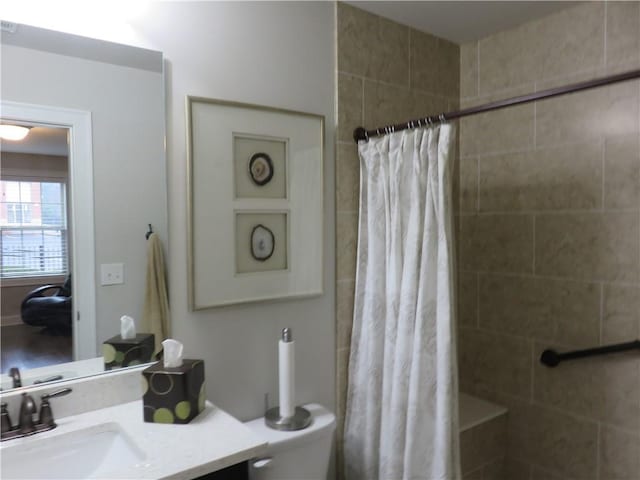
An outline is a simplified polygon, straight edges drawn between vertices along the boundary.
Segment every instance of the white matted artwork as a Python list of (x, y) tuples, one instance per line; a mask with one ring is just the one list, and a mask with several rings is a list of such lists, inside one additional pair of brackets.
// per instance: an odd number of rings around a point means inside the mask
[(188, 170), (189, 299), (191, 311), (242, 303), (319, 295), (323, 293), (323, 164), (324, 116), (225, 101), (188, 96), (186, 104), (187, 114)]
[(279, 198), (283, 199), (287, 197), (287, 161), (288, 139), (267, 138), (238, 133), (233, 133), (234, 149), (234, 177), (236, 198)]
[(287, 212), (259, 213), (236, 212), (236, 273), (240, 274), (270, 271), (286, 271), (288, 267), (288, 243)]

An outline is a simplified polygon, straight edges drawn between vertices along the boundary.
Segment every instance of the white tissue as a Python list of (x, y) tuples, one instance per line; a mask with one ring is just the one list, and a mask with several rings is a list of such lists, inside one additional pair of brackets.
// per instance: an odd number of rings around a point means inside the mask
[(133, 318), (127, 315), (123, 315), (120, 319), (121, 324), (120, 335), (122, 339), (134, 339), (136, 336), (136, 331), (135, 322)]
[(286, 342), (280, 339), (279, 344), (279, 397), (280, 403), (279, 408), (280, 416), (286, 418), (295, 416), (295, 404), (294, 393), (295, 387), (294, 383), (295, 375), (294, 350), (294, 341)]
[(183, 362), (182, 356), (183, 354), (183, 344), (177, 340), (171, 339), (167, 339), (162, 342), (163, 348), (163, 362), (165, 368), (173, 368), (182, 366)]

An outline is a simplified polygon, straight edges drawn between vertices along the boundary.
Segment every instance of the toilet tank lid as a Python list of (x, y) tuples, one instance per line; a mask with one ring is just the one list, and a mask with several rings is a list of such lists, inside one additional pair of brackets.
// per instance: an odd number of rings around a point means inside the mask
[(270, 444), (270, 447), (276, 447), (290, 441), (313, 441), (316, 437), (324, 434), (333, 432), (336, 422), (335, 415), (319, 404), (308, 404), (303, 406), (312, 414), (312, 422), (310, 426), (302, 430), (294, 431), (279, 431), (266, 426), (264, 416), (245, 423), (249, 428)]

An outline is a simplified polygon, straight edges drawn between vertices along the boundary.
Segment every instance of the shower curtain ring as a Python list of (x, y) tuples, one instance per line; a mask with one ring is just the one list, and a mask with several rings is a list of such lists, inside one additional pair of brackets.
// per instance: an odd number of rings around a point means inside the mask
[(439, 115), (439, 119), (441, 123), (442, 121), (442, 124), (445, 120), (445, 116), (443, 113)]

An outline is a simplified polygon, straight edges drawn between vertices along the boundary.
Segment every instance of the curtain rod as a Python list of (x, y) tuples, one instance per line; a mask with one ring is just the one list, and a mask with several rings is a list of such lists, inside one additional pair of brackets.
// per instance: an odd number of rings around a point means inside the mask
[(354, 130), (353, 137), (356, 143), (361, 140), (368, 141), (369, 138), (403, 130), (424, 126), (486, 112), (558, 96), (640, 78), (640, 69), (622, 73), (560, 87), (552, 88), (538, 92), (514, 97), (456, 111), (448, 112), (400, 123), (369, 130), (359, 127)]

